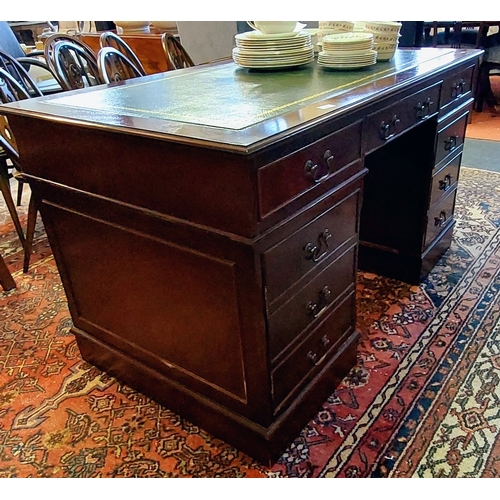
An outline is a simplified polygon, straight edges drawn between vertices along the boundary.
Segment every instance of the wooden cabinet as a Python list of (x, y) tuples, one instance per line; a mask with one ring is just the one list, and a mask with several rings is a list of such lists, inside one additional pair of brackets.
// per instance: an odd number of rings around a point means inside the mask
[(3, 106), (19, 147), (21, 160), (39, 206), (68, 299), (76, 338), (84, 358), (266, 464), (277, 459), (355, 364), (357, 353), (355, 286), (358, 267), (415, 283), (426, 274), (450, 244), (463, 138), (471, 102), (470, 81), (480, 51), (432, 49), (428, 51), (400, 50), (395, 60), (362, 72), (331, 72), (314, 65), (288, 72), (251, 72), (226, 63), (169, 72), (111, 85)]

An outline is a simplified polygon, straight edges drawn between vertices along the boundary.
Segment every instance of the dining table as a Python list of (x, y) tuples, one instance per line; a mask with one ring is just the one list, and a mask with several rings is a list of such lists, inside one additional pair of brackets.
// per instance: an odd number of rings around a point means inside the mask
[(481, 50), (444, 48), (398, 49), (392, 59), (355, 70), (340, 71), (321, 67), (315, 62), (288, 68), (253, 70), (228, 61), (154, 74), (101, 86), (7, 104), (2, 108), (19, 149), (20, 163), (39, 207), (68, 301), (74, 334), (84, 359), (266, 465), (278, 459), (356, 364), (361, 333), (356, 324), (356, 278), (359, 269), (418, 285), (451, 245), (455, 221), (454, 212), (465, 133), (473, 102), (472, 85)]

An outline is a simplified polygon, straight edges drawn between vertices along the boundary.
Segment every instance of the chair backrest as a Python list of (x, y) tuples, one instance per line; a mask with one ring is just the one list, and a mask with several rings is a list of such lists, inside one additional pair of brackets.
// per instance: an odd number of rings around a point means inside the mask
[(169, 65), (172, 69), (179, 69), (196, 66), (180, 42), (171, 33), (163, 33), (161, 40), (162, 46)]
[(42, 95), (42, 93), (37, 86), (37, 84), (17, 59), (0, 50), (0, 67), (6, 71), (23, 87), (24, 87), (31, 97), (37, 97)]
[(72, 41), (60, 40), (53, 44), (51, 56), (51, 63), (54, 67), (54, 71), (62, 88), (66, 90), (79, 89), (96, 85), (103, 83), (100, 77), (96, 58), (80, 45)]
[[(0, 68), (0, 103), (5, 104), (30, 98), (29, 88), (26, 88), (13, 77), (8, 71), (3, 68)], [(6, 152), (8, 157), (17, 164), (17, 161), (19, 157), (17, 145), (13, 134), (10, 129), (7, 117), (0, 113), (0, 145)]]
[(126, 57), (123, 53), (112, 47), (103, 47), (98, 54), (98, 66), (100, 77), (103, 82), (108, 83), (144, 76), (131, 60)]
[(25, 54), (15, 34), (12, 30), (7, 21), (0, 21), (0, 50), (14, 57), (23, 57)]
[(97, 56), (90, 46), (83, 42), (77, 38), (67, 34), (58, 32), (51, 35), (44, 40), (44, 57), (47, 64), (50, 69), (53, 73), (56, 73), (56, 66), (54, 58), (54, 54), (53, 50), (56, 43), (63, 41), (71, 42), (78, 46), (82, 48), (85, 53), (87, 54), (88, 58), (93, 59), (95, 64), (97, 64)]
[(105, 31), (100, 36), (100, 47), (103, 48), (108, 47), (112, 47), (126, 56), (140, 72), (142, 77), (147, 74), (142, 64), (137, 56), (125, 41), (120, 37), (114, 33), (110, 31)]

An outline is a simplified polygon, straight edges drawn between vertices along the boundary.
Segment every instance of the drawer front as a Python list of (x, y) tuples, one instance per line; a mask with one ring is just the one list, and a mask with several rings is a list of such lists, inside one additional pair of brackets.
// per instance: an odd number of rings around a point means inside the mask
[(354, 286), (356, 266), (356, 251), (357, 245), (355, 245), (333, 262), (329, 267), (319, 274), (271, 315), (269, 319), (269, 347), (272, 360), (278, 355), (305, 329), (317, 321), (326, 313), (333, 308), (339, 295), (350, 287)]
[(365, 122), (366, 152), (369, 152), (381, 146), (394, 137), (399, 135), (409, 128), (434, 114), (438, 111), (440, 86), (437, 84), (411, 95), (397, 103), (369, 116)]
[(270, 304), (300, 278), (319, 266), (327, 260), (336, 250), (341, 245), (357, 234), (359, 190), (348, 195), (327, 211), (322, 214), (267, 251), (262, 254), (268, 305)]
[(455, 204), (456, 192), (457, 192), (455, 187), (446, 198), (431, 211), (429, 213), (424, 247), (426, 247), (452, 224)]
[(325, 181), (330, 182), (342, 168), (360, 158), (361, 154), (361, 122), (357, 122), (315, 142), (311, 145), (264, 167), (258, 171), (259, 201), (261, 218), (265, 218), (268, 214)]
[(438, 131), (436, 145), (435, 163), (438, 163), (448, 156), (454, 153), (463, 145), (469, 112), (467, 111), (461, 114), (443, 128)]
[(281, 363), (271, 374), (273, 397), (275, 408), (289, 396), (301, 389), (311, 379), (319, 372), (326, 363), (334, 357), (340, 346), (340, 341), (352, 330), (355, 308), (354, 291), (327, 316), (323, 322)]
[(472, 81), (474, 66), (472, 66), (447, 78), (443, 81), (440, 102), (440, 108), (446, 112), (453, 109), (454, 105), (460, 103), (462, 98), (472, 92)]
[(449, 192), (455, 188), (458, 180), (462, 154), (460, 153), (453, 158), (441, 169), (433, 177), (431, 192), (430, 207), (441, 201)]

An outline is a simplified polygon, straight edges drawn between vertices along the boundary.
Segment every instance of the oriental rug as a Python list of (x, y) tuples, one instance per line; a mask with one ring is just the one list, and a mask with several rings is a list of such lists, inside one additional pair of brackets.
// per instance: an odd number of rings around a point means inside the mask
[(37, 230), (35, 249), (29, 273), (21, 273), (22, 254), (12, 225), (0, 214), (0, 250), (13, 273), (18, 288), (0, 294), (0, 477), (69, 477), (74, 478), (135, 477), (497, 477), (500, 472), (500, 174), (469, 168), (462, 168), (456, 207), (456, 224), (452, 246), (421, 286), (414, 286), (360, 271), (357, 285), (358, 326), (363, 335), (358, 349), (358, 364), (343, 381), (273, 467), (266, 468), (207, 432), (83, 361), (70, 330), (71, 323), (64, 292), (40, 221)]

